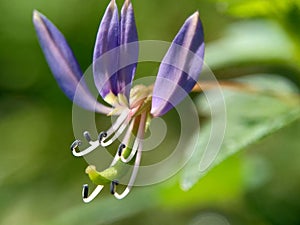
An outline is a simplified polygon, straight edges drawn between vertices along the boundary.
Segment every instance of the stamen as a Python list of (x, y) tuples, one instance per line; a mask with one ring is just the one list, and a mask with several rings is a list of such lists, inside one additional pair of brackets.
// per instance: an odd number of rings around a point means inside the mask
[[(113, 160), (110, 166), (114, 166), (118, 161), (119, 160), (121, 155), (122, 155), (123, 149), (126, 148), (126, 145), (122, 143), (121, 143), (118, 148), (118, 151), (117, 151)], [(127, 143), (129, 139), (130, 135), (131, 132), (133, 127), (134, 121), (134, 119), (133, 119), (130, 124), (128, 129), (125, 135), (124, 141), (125, 140), (126, 142), (124, 143)]]
[(103, 139), (107, 137), (107, 133), (103, 131), (102, 133), (101, 131), (98, 137), (98, 141), (101, 143), (103, 140)]
[[(109, 146), (111, 144), (121, 135), (126, 128), (130, 120), (129, 113), (129, 109), (125, 109), (115, 122), (109, 129), (106, 133), (106, 134), (105, 138), (102, 138), (100, 142), (103, 147)], [(108, 137), (109, 137), (112, 136), (108, 141), (104, 142)]]
[(71, 144), (70, 148), (72, 151), (79, 147), (82, 143), (80, 140), (76, 140)]
[[(106, 147), (112, 144), (123, 132), (126, 128), (129, 122), (130, 121), (125, 121), (115, 133), (112, 138), (105, 142), (104, 143), (105, 138), (101, 143), (101, 146)], [(111, 135), (107, 135), (108, 137)]]
[(126, 148), (126, 145), (122, 143), (128, 143), (129, 142), (129, 138), (130, 138), (134, 123), (135, 119), (133, 118), (126, 132), (125, 136), (121, 145), (120, 145), (116, 154), (110, 166), (114, 166), (120, 158), (120, 157), (122, 154), (124, 148)]
[(142, 151), (142, 142), (144, 135), (145, 131), (146, 113), (143, 113), (141, 116), (140, 124), (139, 128), (138, 135), (137, 139), (139, 140), (138, 143), (138, 147), (135, 162), (133, 170), (127, 187), (126, 188), (121, 194), (118, 194), (115, 190), (114, 192), (114, 196), (118, 199), (122, 199), (128, 195), (134, 184), (136, 178), (140, 163), (141, 159)]
[(126, 148), (126, 145), (122, 143), (122, 144), (119, 145), (118, 150), (116, 153), (114, 158), (110, 166), (111, 167), (115, 165), (118, 161), (121, 155), (124, 148)]
[(108, 137), (112, 135), (121, 125), (126, 119), (129, 113), (129, 109), (125, 109), (124, 112), (121, 113), (121, 114), (114, 123), (109, 129), (107, 132)]
[(133, 127), (135, 122), (135, 118), (133, 118), (127, 130), (124, 138), (122, 142), (123, 143), (126, 145), (130, 144), (129, 143), (130, 138), (132, 134)]
[(91, 142), (92, 140), (90, 135), (88, 131), (85, 131), (83, 134), (85, 138), (88, 142)]
[(89, 187), (88, 189), (88, 184), (84, 184), (83, 186), (82, 195), (83, 199), (86, 199), (88, 197), (88, 193)]
[(116, 186), (120, 183), (116, 180), (113, 180), (110, 185), (110, 192), (113, 196), (115, 194), (116, 188)]
[(133, 170), (129, 181), (128, 185), (124, 191), (120, 194), (115, 191), (114, 194), (114, 196), (118, 199), (122, 199), (128, 195), (132, 188), (134, 184), (136, 178), (140, 163), (142, 151), (142, 144), (140, 144), (136, 156), (136, 158)]
[(98, 185), (90, 195), (89, 197), (88, 195), (89, 189), (88, 184), (84, 184), (83, 186), (82, 193), (82, 197), (84, 202), (87, 203), (91, 202), (96, 196), (100, 193), (104, 186), (102, 185)]
[(121, 156), (121, 158), (122, 162), (127, 163), (131, 161), (135, 155), (137, 151), (139, 144), (139, 140), (140, 139), (136, 138), (132, 149), (129, 156), (126, 158), (123, 157), (125, 156)]
[[(141, 134), (145, 132), (145, 127), (143, 123), (144, 123), (146, 122), (141, 120), (143, 119), (146, 120), (143, 118), (141, 118), (140, 123), (140, 127), (139, 125), (137, 136), (135, 140), (131, 151), (129, 156), (126, 158), (123, 157), (125, 156), (121, 156), (121, 158), (122, 162), (127, 163), (131, 161), (134, 157), (138, 149), (140, 141), (141, 140), (140, 137), (144, 135)], [(143, 114), (141, 117), (142, 117), (145, 115)]]
[(80, 144), (81, 146), (81, 142), (80, 140), (76, 140), (72, 143), (71, 148), (73, 155), (77, 157), (80, 157), (85, 155), (88, 154), (96, 149), (100, 144), (98, 140), (94, 141), (92, 141), (91, 137), (89, 133), (90, 132), (85, 131), (83, 134), (83, 135), (88, 142), (89, 142), (90, 146), (82, 151), (78, 152), (77, 153), (76, 149)]
[(122, 154), (123, 149), (126, 148), (126, 145), (122, 143), (122, 144), (119, 145), (118, 152), (118, 153), (119, 158)]

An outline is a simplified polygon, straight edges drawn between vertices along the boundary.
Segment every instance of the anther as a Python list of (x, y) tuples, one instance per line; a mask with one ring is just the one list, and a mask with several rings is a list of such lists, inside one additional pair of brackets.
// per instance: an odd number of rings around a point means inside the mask
[(91, 142), (92, 140), (89, 132), (87, 131), (86, 130), (83, 134), (85, 138), (88, 142)]
[(118, 150), (118, 156), (121, 157), (122, 153), (124, 148), (126, 148), (126, 145), (122, 143), (122, 144), (119, 145)]
[(90, 202), (100, 193), (104, 186), (102, 185), (97, 185), (97, 186), (90, 194), (89, 196), (89, 189), (88, 184), (84, 184), (83, 187), (82, 192), (82, 196), (83, 202), (88, 203)]
[(113, 180), (110, 185), (110, 192), (113, 196), (114, 195), (116, 191), (116, 187), (119, 183), (117, 180)]
[(88, 190), (89, 192), (88, 184), (84, 184), (83, 186), (82, 193), (82, 198), (85, 199), (88, 197)]
[(83, 143), (79, 140), (75, 140), (71, 145), (70, 148), (72, 151), (82, 144)]
[(107, 138), (107, 133), (103, 131), (102, 133), (101, 131), (98, 137), (99, 143), (101, 143), (106, 136)]

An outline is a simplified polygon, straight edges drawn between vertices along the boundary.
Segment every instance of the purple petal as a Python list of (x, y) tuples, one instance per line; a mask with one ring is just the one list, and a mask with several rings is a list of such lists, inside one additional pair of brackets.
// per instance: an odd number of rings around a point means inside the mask
[[(89, 110), (95, 110), (102, 113), (108, 113), (110, 110), (110, 108), (104, 106), (97, 102), (95, 98), (91, 94), (87, 88), (82, 78), (82, 73), (78, 64), (75, 58), (64, 37), (61, 33), (45, 16), (35, 10), (33, 13), (33, 21), (37, 34), (40, 44), (45, 56), (49, 66), (53, 74), (59, 85), (66, 95), (73, 101), (80, 106)], [(75, 92), (78, 97), (74, 98), (75, 96)]]
[[(124, 4), (121, 11), (120, 32), (120, 67), (122, 68), (118, 73), (118, 87), (119, 93), (124, 93), (128, 97), (129, 97), (131, 86), (132, 81), (134, 77), (138, 59), (138, 53), (139, 49), (138, 42), (138, 36), (135, 21), (133, 8), (130, 0), (125, 0)], [(123, 65), (129, 65), (123, 68), (122, 69)], [(132, 43), (129, 46), (128, 43)], [(133, 62), (133, 64), (129, 64)]]
[(117, 73), (119, 62), (119, 50), (114, 48), (119, 47), (119, 22), (118, 9), (116, 5), (115, 0), (112, 0), (108, 6), (99, 27), (94, 52), (93, 62), (93, 66), (94, 78), (96, 86), (99, 92), (103, 99), (110, 93), (117, 95), (118, 93), (117, 77)]
[(184, 99), (192, 89), (198, 80), (203, 65), (204, 49), (204, 38), (202, 25), (199, 17), (199, 13), (196, 12), (186, 20), (184, 24), (176, 36), (171, 45), (160, 66), (153, 92), (151, 114), (154, 116), (160, 116), (166, 113)]

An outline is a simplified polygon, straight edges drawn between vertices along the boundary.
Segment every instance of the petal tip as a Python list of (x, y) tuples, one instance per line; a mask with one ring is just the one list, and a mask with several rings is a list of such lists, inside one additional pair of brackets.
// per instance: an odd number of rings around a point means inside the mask
[(125, 8), (129, 8), (130, 4), (131, 6), (131, 1), (129, 0), (125, 0), (124, 3), (123, 7)]
[(33, 11), (33, 16), (40, 14), (39, 13), (35, 8)]
[(160, 116), (164, 114), (174, 107), (185, 98), (192, 89), (199, 77), (201, 71), (204, 52), (204, 38), (202, 26), (198, 10), (186, 20), (180, 30), (177, 34), (163, 60), (163, 63), (160, 65), (156, 81), (155, 82), (153, 92), (151, 114), (155, 117)]
[(111, 0), (111, 1), (108, 7), (111, 11), (114, 11), (117, 6), (116, 5), (116, 1), (115, 0)]
[(47, 19), (44, 15), (37, 10), (34, 9), (33, 12), (33, 22), (35, 25), (38, 24), (44, 24)]
[(174, 107), (171, 103), (166, 100), (163, 99), (158, 97), (153, 97), (152, 100), (152, 104), (150, 113), (155, 119), (155, 117), (159, 117), (163, 115), (168, 111)]
[(159, 115), (155, 110), (151, 110), (150, 114), (151, 114), (153, 118), (159, 117)]
[(33, 12), (33, 19), (34, 21), (38, 21), (41, 20), (41, 15), (38, 11), (34, 9)]
[(161, 117), (164, 113), (160, 110), (156, 108), (152, 108), (154, 109), (151, 109), (150, 114), (151, 114), (153, 118)]
[(190, 18), (194, 23), (195, 24), (197, 24), (198, 23), (200, 19), (199, 15), (199, 11), (197, 11), (191, 15)]
[(199, 17), (199, 11), (197, 10), (193, 15), (192, 13), (192, 17)]

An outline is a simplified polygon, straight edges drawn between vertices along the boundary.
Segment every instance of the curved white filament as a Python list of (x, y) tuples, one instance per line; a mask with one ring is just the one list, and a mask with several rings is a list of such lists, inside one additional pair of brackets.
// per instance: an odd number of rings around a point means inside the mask
[(129, 113), (129, 109), (124, 109), (124, 110), (116, 120), (111, 127), (110, 127), (106, 133), (107, 133), (107, 135), (106, 139), (112, 135), (121, 125), (126, 119), (127, 118)]
[[(118, 199), (122, 199), (128, 195), (134, 184), (138, 171), (141, 159), (142, 151), (142, 140), (144, 136), (145, 130), (146, 113), (143, 113), (141, 117), (139, 129), (138, 134), (139, 134), (137, 138), (139, 139), (138, 147), (135, 162), (134, 167), (129, 181), (128, 185), (124, 191), (120, 194), (116, 192), (115, 191), (114, 196)], [(140, 132), (141, 131), (143, 132)]]
[(139, 141), (137, 137), (135, 141), (132, 149), (129, 156), (126, 158), (125, 159), (122, 155), (121, 158), (122, 162), (127, 163), (131, 161), (136, 153), (139, 146)]
[(134, 166), (130, 180), (127, 187), (126, 188), (121, 194), (117, 194), (119, 193), (115, 192), (114, 195), (117, 199), (122, 199), (128, 195), (132, 188), (134, 184), (136, 178), (140, 163), (142, 152), (142, 144), (140, 144), (136, 155), (135, 165)]
[(129, 142), (132, 132), (135, 120), (135, 118), (133, 118), (127, 130), (123, 140), (122, 143), (126, 145), (127, 148), (128, 146)]
[[(130, 124), (127, 130), (124, 138), (122, 143), (126, 145), (128, 143), (129, 139), (130, 138), (134, 123), (135, 119), (133, 119)], [(114, 166), (120, 158), (119, 153), (118, 151), (117, 151), (113, 160), (110, 166)]]
[(77, 157), (81, 157), (88, 154), (94, 150), (100, 145), (99, 141), (91, 141), (89, 142), (90, 146), (82, 151), (78, 152), (77, 152), (75, 148), (72, 149), (72, 154)]
[[(147, 118), (142, 118), (144, 116), (146, 117), (146, 114), (143, 114), (141, 118), (139, 129), (138, 130), (137, 138), (135, 140), (131, 151), (129, 156), (126, 158), (124, 158), (122, 154), (121, 158), (122, 162), (127, 163), (131, 161), (134, 157), (138, 149), (140, 144), (142, 141), (144, 135), (145, 129), (145, 123), (146, 119)], [(141, 136), (142, 138), (142, 139), (140, 138)]]
[(112, 138), (105, 142), (104, 142), (105, 140), (101, 142), (101, 146), (106, 147), (112, 144), (123, 132), (126, 128), (129, 122), (130, 121), (125, 121), (115, 133)]
[[(106, 139), (111, 136), (114, 132), (116, 129), (117, 131), (113, 137), (109, 140), (107, 142), (103, 142), (102, 140), (101, 144), (104, 148), (105, 147), (113, 143), (113, 141), (117, 139), (122, 133), (126, 127), (128, 123), (124, 122), (128, 116), (129, 110), (127, 109), (125, 109), (115, 122), (106, 133), (107, 135)], [(86, 130), (83, 134), (86, 139), (87, 139), (90, 146), (83, 150), (79, 152), (76, 151), (76, 147), (72, 149), (72, 154), (77, 157), (81, 157), (86, 155), (93, 151), (100, 145), (99, 140), (94, 141), (90, 140), (90, 136), (88, 132)]]
[(104, 186), (102, 185), (97, 185), (97, 186), (93, 191), (87, 198), (83, 198), (83, 202), (88, 203), (90, 202), (100, 193)]

